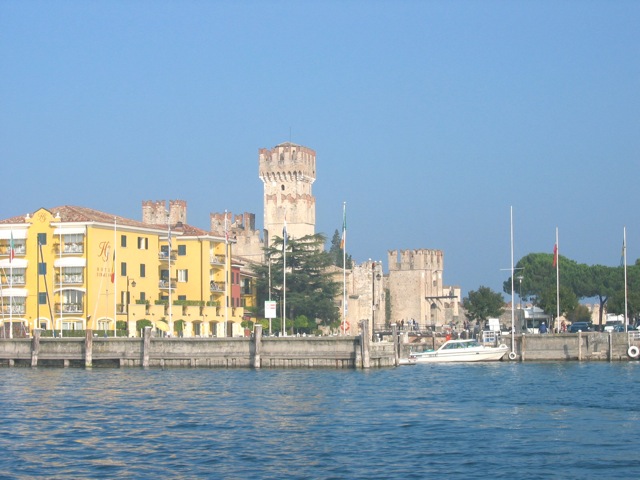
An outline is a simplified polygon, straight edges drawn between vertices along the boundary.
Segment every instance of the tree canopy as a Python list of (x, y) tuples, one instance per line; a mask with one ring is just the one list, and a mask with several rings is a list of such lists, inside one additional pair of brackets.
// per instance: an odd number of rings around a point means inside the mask
[(500, 317), (504, 310), (504, 299), (501, 293), (492, 291), (489, 287), (482, 286), (476, 291), (469, 291), (468, 297), (463, 298), (463, 307), (465, 308), (467, 318), (472, 321), (476, 320), (483, 323), (487, 321), (487, 319)]
[[(562, 315), (575, 316), (572, 311), (578, 307), (578, 300), (585, 298), (598, 298), (600, 306), (600, 316), (599, 323), (601, 324), (606, 305), (611, 313), (621, 312), (620, 297), (624, 304), (624, 278), (622, 266), (614, 267), (581, 264), (563, 256), (558, 256), (558, 269), (560, 273), (560, 303)], [(520, 259), (515, 266), (514, 275), (514, 285), (521, 298), (530, 301), (544, 310), (547, 314), (556, 315), (557, 311), (556, 306), (557, 286), (556, 269), (553, 265), (553, 254), (543, 253), (531, 253)], [(636, 261), (636, 265), (628, 266), (628, 292), (636, 292), (640, 290), (640, 265)], [(634, 294), (629, 294), (629, 318), (636, 318), (640, 312), (640, 298), (636, 299)], [(511, 276), (503, 284), (504, 293), (511, 293)], [(616, 299), (608, 305), (609, 298)]]
[[(332, 238), (329, 253), (333, 265), (343, 268), (344, 266), (345, 254), (344, 250), (342, 246), (341, 236), (338, 230), (336, 229)], [(346, 253), (346, 268), (351, 270), (353, 263), (352, 256)]]
[[(341, 288), (340, 283), (335, 281), (330, 271), (333, 264), (330, 254), (322, 250), (327, 238), (321, 234), (303, 236), (299, 239), (289, 238), (286, 243), (286, 310), (287, 326), (298, 328), (302, 331), (313, 331), (318, 323), (326, 325), (333, 325), (339, 323), (339, 310), (334, 301)], [(265, 265), (255, 265), (254, 270), (257, 276), (256, 284), (259, 316), (264, 317), (264, 301), (269, 299), (269, 275), (271, 282), (271, 299), (277, 301), (281, 308), (283, 301), (284, 266), (283, 249), (283, 238), (274, 237), (272, 245), (265, 249), (265, 256), (268, 260)]]

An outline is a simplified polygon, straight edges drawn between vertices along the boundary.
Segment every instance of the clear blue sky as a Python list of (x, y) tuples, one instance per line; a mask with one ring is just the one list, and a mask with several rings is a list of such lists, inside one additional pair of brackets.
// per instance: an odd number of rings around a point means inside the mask
[(483, 285), (499, 291), (510, 267), (509, 208), (514, 207), (515, 260), (531, 252), (553, 252), (556, 226), (560, 233), (560, 253), (581, 263), (619, 264), (623, 229), (626, 225), (629, 263), (640, 257), (640, 1), (24, 1), (0, 0), (0, 154), (3, 180), (0, 219), (62, 204), (80, 205), (140, 220), (142, 200), (186, 199), (189, 224), (208, 229), (210, 211), (254, 212), (262, 228), (262, 185), (258, 178), (258, 150), (291, 140), (317, 151), (317, 230), (330, 236), (341, 227), (343, 200), (348, 210), (348, 251), (356, 261), (385, 260), (390, 249), (442, 249), (445, 253), (444, 283), (462, 286), (464, 294)]

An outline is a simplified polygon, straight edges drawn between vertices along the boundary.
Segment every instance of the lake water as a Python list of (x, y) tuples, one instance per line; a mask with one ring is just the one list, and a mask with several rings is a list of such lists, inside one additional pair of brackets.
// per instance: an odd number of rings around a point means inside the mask
[(421, 365), (379, 370), (254, 370), (176, 369), (172, 370), (4, 368), (0, 370), (0, 477), (21, 479), (42, 478), (315, 479), (536, 478), (638, 478), (640, 474), (640, 363), (506, 363)]

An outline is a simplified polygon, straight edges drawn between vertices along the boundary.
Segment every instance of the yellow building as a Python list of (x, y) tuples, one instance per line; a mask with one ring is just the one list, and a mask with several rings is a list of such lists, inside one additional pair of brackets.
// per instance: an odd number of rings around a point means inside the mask
[(156, 329), (173, 335), (196, 336), (235, 336), (244, 333), (240, 325), (244, 313), (239, 299), (234, 302), (232, 287), (231, 240), (226, 240), (224, 236), (179, 223), (172, 225), (153, 225), (82, 207), (63, 206), (48, 210), (43, 208), (32, 214), (0, 221), (0, 298), (2, 311), (0, 336), (26, 336), (37, 327), (64, 335), (68, 331), (89, 329), (110, 334), (138, 336), (136, 321), (149, 320)]

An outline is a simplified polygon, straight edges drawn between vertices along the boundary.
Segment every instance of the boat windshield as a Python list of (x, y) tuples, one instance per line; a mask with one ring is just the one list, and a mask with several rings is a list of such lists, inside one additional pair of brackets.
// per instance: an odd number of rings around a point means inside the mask
[(466, 348), (479, 347), (480, 345), (477, 341), (473, 340), (469, 340), (471, 341), (459, 342), (451, 342), (443, 346), (443, 350), (462, 349)]

